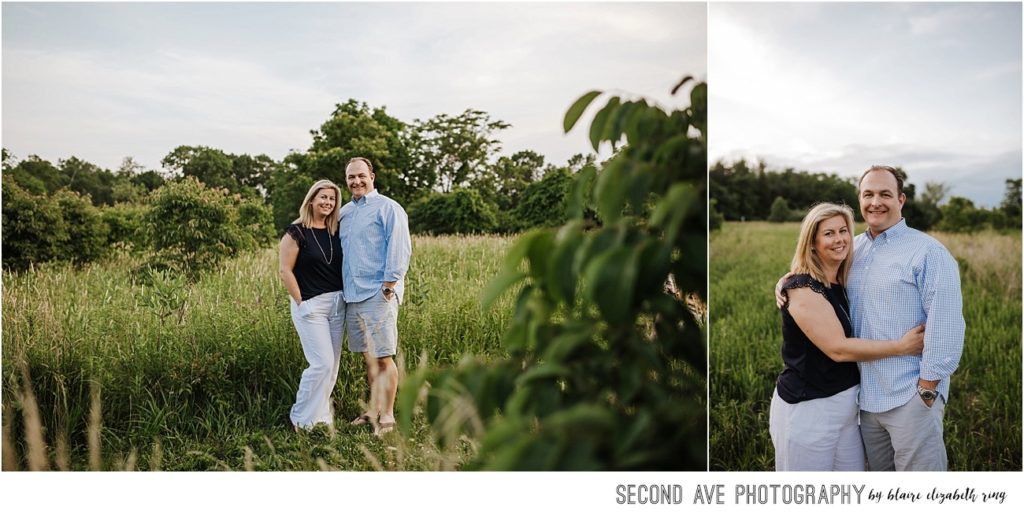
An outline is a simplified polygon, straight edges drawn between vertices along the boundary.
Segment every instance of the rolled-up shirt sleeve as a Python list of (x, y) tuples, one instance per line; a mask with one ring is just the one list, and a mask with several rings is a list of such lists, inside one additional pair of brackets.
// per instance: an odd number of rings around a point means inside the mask
[(401, 206), (393, 202), (389, 207), (385, 208), (382, 213), (386, 240), (386, 260), (383, 277), (384, 282), (396, 282), (403, 279), (409, 267), (411, 252), (411, 240), (408, 223), (408, 218)]
[(939, 380), (947, 378), (957, 369), (962, 353), (965, 334), (965, 327), (958, 264), (945, 248), (934, 247), (929, 249), (924, 263), (922, 287), (922, 299), (927, 318), (924, 347), (920, 371), (920, 377), (925, 380)]

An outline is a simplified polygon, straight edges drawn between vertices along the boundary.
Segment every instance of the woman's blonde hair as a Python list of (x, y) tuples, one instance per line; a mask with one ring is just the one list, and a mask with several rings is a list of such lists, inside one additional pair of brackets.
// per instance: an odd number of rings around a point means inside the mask
[(836, 216), (843, 216), (851, 236), (850, 247), (846, 257), (840, 264), (837, 275), (838, 282), (845, 287), (847, 278), (853, 257), (853, 235), (854, 225), (852, 209), (848, 206), (829, 203), (822, 203), (814, 206), (803, 219), (795, 253), (792, 260), (790, 272), (801, 274), (808, 274), (826, 286), (831, 282), (826, 275), (823, 264), (819, 255), (813, 251), (815, 239), (820, 223)]
[(325, 219), (326, 227), (330, 235), (334, 236), (338, 229), (340, 212), (341, 194), (341, 190), (336, 184), (329, 180), (322, 179), (313, 184), (307, 193), (299, 209), (299, 217), (292, 223), (298, 223), (306, 228), (310, 228), (314, 218), (312, 200), (321, 189), (329, 188), (334, 190), (335, 194), (335, 208), (331, 214)]

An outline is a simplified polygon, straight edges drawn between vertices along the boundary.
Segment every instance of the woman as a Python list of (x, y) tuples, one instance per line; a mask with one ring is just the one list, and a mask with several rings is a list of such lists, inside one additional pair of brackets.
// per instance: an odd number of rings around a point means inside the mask
[(334, 424), (330, 398), (336, 382), (339, 368), (345, 311), (342, 280), (342, 253), (338, 233), (340, 188), (331, 181), (321, 179), (310, 188), (299, 209), (299, 218), (286, 228), (280, 243), (279, 274), (291, 298), (291, 315), (309, 366), (303, 371), (290, 418), (294, 430), (308, 429), (319, 423)]
[(865, 467), (864, 450), (857, 422), (858, 414), (859, 372), (855, 361), (868, 361), (896, 355), (918, 355), (922, 352), (924, 328), (920, 326), (909, 331), (898, 341), (854, 339), (844, 286), (852, 261), (853, 212), (849, 207), (824, 202), (814, 207), (804, 218), (789, 276), (782, 287), (789, 295), (782, 309), (782, 355), (785, 366), (777, 381), (770, 412), (770, 434), (775, 447), (776, 471), (863, 471)]

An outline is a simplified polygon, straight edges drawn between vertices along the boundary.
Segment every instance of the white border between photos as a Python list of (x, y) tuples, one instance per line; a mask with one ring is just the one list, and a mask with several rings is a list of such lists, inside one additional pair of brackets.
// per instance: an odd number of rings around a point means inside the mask
[[(881, 473), (643, 472), (570, 473), (458, 472), (289, 472), (243, 473), (239, 472), (55, 473), (4, 472), (2, 479), (5, 512), (46, 512), (66, 510), (78, 514), (119, 512), (128, 509), (149, 512), (259, 512), (284, 513), (317, 511), (334, 512), (439, 512), (443, 513), (542, 512), (678, 512), (683, 510), (782, 512), (818, 512), (823, 506), (830, 511), (862, 512), (868, 506), (902, 513), (948, 511), (1019, 512), (1024, 505), (1024, 491), (1020, 486), (1021, 472)], [(943, 501), (928, 496), (933, 491), (962, 497)], [(1005, 494), (1002, 502), (984, 496), (993, 492)], [(651, 486), (668, 493), (668, 497), (650, 493)], [(904, 498), (897, 500), (887, 496), (898, 491)], [(877, 501), (868, 497), (872, 492), (883, 496)]]

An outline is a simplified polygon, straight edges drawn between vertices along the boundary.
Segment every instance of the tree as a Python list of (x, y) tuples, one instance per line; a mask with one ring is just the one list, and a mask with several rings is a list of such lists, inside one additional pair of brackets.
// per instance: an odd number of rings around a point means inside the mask
[(941, 203), (949, 191), (949, 186), (941, 182), (930, 181), (925, 183), (925, 190), (920, 196), (916, 203), (921, 213), (920, 221), (920, 225), (914, 227), (920, 230), (928, 230), (933, 227), (941, 220), (942, 214), (939, 204)]
[(771, 206), (768, 221), (775, 222), (784, 222), (789, 220), (790, 216), (790, 209), (786, 200), (782, 197), (776, 197)]
[(64, 258), (67, 254), (64, 246), (68, 239), (68, 231), (66, 222), (56, 201), (45, 194), (34, 195), (22, 188), (17, 182), (5, 180), (2, 189), (2, 239), (3, 267), (15, 271), (27, 269), (31, 265)]
[(511, 127), (508, 123), (498, 120), (492, 120), (488, 114), (482, 111), (469, 109), (454, 117), (443, 113), (425, 121), (416, 120), (412, 128), (412, 142), (415, 160), (413, 166), (435, 180), (429, 186), (446, 194), (456, 187), (468, 187), (485, 173), (491, 159), (501, 148), (499, 140), (493, 138), (493, 133)]
[[(433, 178), (425, 171), (413, 166), (409, 146), (408, 126), (403, 122), (387, 114), (385, 107), (370, 108), (366, 103), (350, 99), (343, 104), (337, 104), (329, 119), (322, 124), (318, 130), (311, 131), (313, 142), (308, 151), (311, 156), (311, 161), (292, 161), (299, 163), (299, 171), (314, 179), (327, 178), (334, 181), (340, 185), (344, 184), (345, 165), (352, 157), (366, 157), (373, 163), (375, 176), (375, 187), (401, 204), (408, 204), (421, 194), (427, 193), (433, 183)], [(328, 161), (333, 164), (340, 161), (340, 167), (328, 170), (315, 165), (321, 165)], [(314, 168), (304, 168), (302, 164), (314, 165)]]
[(515, 207), (519, 202), (519, 197), (529, 185), (540, 179), (544, 174), (544, 156), (531, 150), (523, 150), (515, 153), (510, 156), (500, 156), (493, 165), (489, 166), (473, 184), (474, 188), (480, 192), (484, 198), (494, 203), (503, 211), (507, 211)]
[(516, 231), (540, 227), (552, 227), (561, 226), (569, 220), (569, 196), (572, 191), (573, 180), (568, 167), (556, 168), (544, 175), (543, 179), (528, 185), (520, 196), (518, 201), (510, 215), (511, 222), (508, 229)]
[(970, 232), (979, 230), (983, 228), (987, 220), (986, 212), (975, 207), (972, 201), (966, 198), (954, 196), (941, 208), (942, 214), (942, 218), (936, 228), (943, 231), (956, 232)]
[(1022, 221), (1022, 179), (1006, 179), (1006, 192), (999, 208), (1003, 214), (1005, 218), (1002, 228), (1020, 228)]
[(210, 188), (223, 188), (233, 192), (239, 192), (241, 185), (233, 173), (231, 156), (221, 150), (203, 146), (178, 146), (162, 159), (161, 163), (165, 169), (172, 173), (180, 173), (186, 177), (194, 177)]
[(414, 233), (423, 233), (435, 235), (485, 233), (493, 231), (496, 226), (496, 206), (485, 201), (477, 191), (472, 189), (457, 189), (451, 193), (443, 194), (435, 192), (419, 200), (411, 205), (408, 212), (410, 228)]
[(100, 211), (94, 207), (90, 198), (68, 190), (63, 190), (54, 195), (54, 199), (64, 219), (68, 237), (62, 248), (61, 254), (62, 258), (79, 265), (97, 260), (105, 255), (109, 249), (108, 240), (109, 228), (103, 221)]
[(50, 194), (68, 185), (67, 179), (62, 171), (49, 162), (35, 155), (30, 155), (29, 157), (19, 162), (11, 168), (4, 168), (4, 185), (6, 186), (9, 180), (18, 184), (28, 192), (34, 195)]
[(239, 206), (248, 203), (250, 208), (263, 203), (255, 199), (244, 200), (238, 195), (231, 195), (226, 190), (208, 188), (193, 175), (182, 180), (169, 183), (150, 195), (150, 209), (145, 213), (144, 224), (148, 231), (146, 236), (154, 252), (147, 264), (152, 268), (173, 270), (195, 279), (203, 272), (214, 269), (221, 261), (267, 240), (265, 228), (258, 223), (270, 221), (270, 210), (262, 206), (263, 213), (255, 216), (249, 210), (245, 220), (240, 219)]
[(89, 196), (94, 205), (110, 205), (114, 203), (112, 191), (116, 176), (108, 170), (103, 169), (96, 165), (73, 156), (68, 159), (58, 161), (62, 173), (68, 179), (65, 187), (84, 196)]

